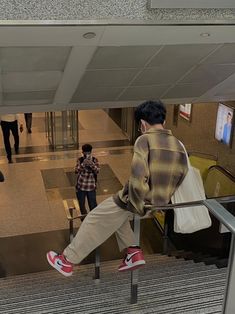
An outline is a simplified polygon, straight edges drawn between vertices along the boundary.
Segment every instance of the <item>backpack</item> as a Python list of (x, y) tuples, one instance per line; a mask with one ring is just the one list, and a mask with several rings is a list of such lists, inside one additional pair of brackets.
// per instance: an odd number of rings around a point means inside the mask
[[(92, 171), (93, 175), (94, 175), (95, 183), (97, 183), (97, 174)], [(84, 160), (85, 158), (84, 157), (80, 157), (79, 159), (80, 165)], [(92, 157), (92, 161), (95, 162), (95, 157)]]

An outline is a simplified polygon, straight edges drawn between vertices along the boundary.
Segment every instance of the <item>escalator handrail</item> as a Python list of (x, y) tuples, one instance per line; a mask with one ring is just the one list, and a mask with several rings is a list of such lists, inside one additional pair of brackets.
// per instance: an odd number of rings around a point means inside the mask
[[(217, 197), (207, 198), (206, 200), (202, 200), (187, 202), (171, 204), (163, 205), (159, 206), (153, 205), (147, 205), (145, 206), (146, 210), (150, 210), (153, 212), (158, 211), (171, 209), (178, 208), (188, 207), (204, 205), (204, 202), (208, 200), (215, 200), (219, 203), (226, 203), (235, 202), (235, 195), (231, 195), (229, 196)], [(141, 217), (141, 219), (145, 218), (145, 216), (143, 217)]]
[(208, 168), (210, 169), (207, 170), (212, 171), (210, 170), (216, 169), (220, 171), (225, 175), (231, 180), (234, 182), (235, 182), (235, 177), (230, 171), (219, 165), (214, 165)]
[[(201, 200), (199, 201), (189, 202), (185, 203), (169, 204), (161, 206), (156, 207), (155, 205), (151, 205), (145, 206), (146, 210), (150, 210), (153, 213), (158, 211), (171, 209), (178, 208), (203, 205), (203, 201)], [(222, 204), (223, 203), (229, 203), (234, 201), (235, 203), (235, 196), (233, 195), (228, 195), (230, 196), (216, 197), (207, 198), (207, 200), (215, 199), (218, 202)], [(68, 221), (84, 218), (88, 215), (87, 214), (77, 215), (78, 216), (73, 216), (69, 213), (71, 212), (69, 210), (66, 214), (66, 216)], [(157, 224), (161, 232), (164, 232), (164, 230), (158, 221), (156, 217), (153, 218), (157, 221)], [(72, 210), (76, 210), (76, 208), (75, 207), (71, 207), (68, 209)], [(140, 218), (142, 219), (146, 218), (145, 216), (143, 217)]]
[[(152, 211), (151, 207), (155, 207), (151, 205), (144, 207), (148, 210), (151, 210), (152, 212), (153, 213), (157, 211), (171, 209), (184, 207), (191, 206), (203, 205), (202, 201), (196, 201), (198, 202), (182, 203), (174, 204), (170, 204), (159, 207), (158, 208), (157, 210), (153, 209)], [(207, 200), (214, 199), (220, 203), (229, 203), (235, 201), (235, 196), (233, 195), (229, 195), (227, 196), (219, 197), (215, 197), (207, 198)], [(164, 229), (159, 222), (157, 218), (158, 217), (153, 216), (155, 222), (157, 226), (157, 227), (162, 234), (164, 234)]]
[(206, 159), (210, 159), (214, 161), (217, 161), (218, 160), (218, 156), (211, 154), (198, 151), (188, 151), (188, 155), (191, 156), (196, 156), (201, 157)]
[[(231, 195), (233, 196), (218, 197), (204, 200), (189, 202), (184, 203), (170, 204), (162, 206), (156, 206), (152, 205), (145, 207), (153, 213), (157, 211), (178, 208), (182, 208), (203, 205), (207, 207), (210, 212), (221, 222), (234, 234), (235, 234), (235, 225), (234, 216), (228, 212), (225, 208), (218, 210), (215, 205), (218, 204), (234, 202), (235, 200), (235, 195)], [(212, 203), (215, 207), (211, 206)], [(141, 217), (144, 218), (146, 217)]]

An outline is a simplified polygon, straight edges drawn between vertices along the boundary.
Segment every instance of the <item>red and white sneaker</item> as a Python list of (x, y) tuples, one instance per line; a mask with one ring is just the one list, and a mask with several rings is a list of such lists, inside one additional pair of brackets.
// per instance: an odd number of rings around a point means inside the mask
[(65, 276), (67, 277), (72, 275), (73, 273), (73, 264), (67, 261), (63, 254), (57, 254), (57, 253), (53, 251), (49, 251), (46, 256), (49, 263), (49, 264), (59, 272)]
[(127, 253), (122, 263), (119, 267), (118, 269), (119, 271), (134, 270), (144, 265), (145, 265), (146, 262), (145, 262), (142, 250), (139, 248), (134, 248), (130, 247), (127, 249)]

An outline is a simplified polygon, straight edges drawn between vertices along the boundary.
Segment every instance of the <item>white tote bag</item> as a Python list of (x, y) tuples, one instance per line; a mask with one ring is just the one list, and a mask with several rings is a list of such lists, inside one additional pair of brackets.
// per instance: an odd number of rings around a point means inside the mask
[[(205, 229), (211, 226), (211, 220), (207, 207), (203, 206), (197, 206), (185, 208), (174, 208), (174, 231), (178, 233), (192, 233), (200, 230)], [(199, 170), (191, 166), (187, 153), (183, 144), (181, 143), (186, 153), (188, 166), (188, 171), (183, 181), (180, 185), (176, 190), (171, 199), (173, 205), (174, 204), (195, 201), (202, 200), (206, 200), (204, 188), (201, 176)]]

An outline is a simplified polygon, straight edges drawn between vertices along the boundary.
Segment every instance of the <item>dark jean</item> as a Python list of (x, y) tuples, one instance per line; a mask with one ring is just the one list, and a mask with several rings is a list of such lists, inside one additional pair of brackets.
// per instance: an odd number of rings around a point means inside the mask
[(19, 148), (19, 141), (18, 124), (16, 119), (15, 121), (11, 122), (5, 121), (1, 121), (1, 126), (3, 134), (5, 148), (7, 155), (8, 160), (10, 160), (12, 155), (11, 151), (10, 138), (10, 131), (11, 131), (14, 138), (15, 144), (14, 143), (15, 149), (15, 151), (18, 152)]
[(4, 176), (2, 172), (0, 170), (0, 182), (4, 182)]
[(26, 127), (28, 131), (31, 130), (32, 124), (32, 113), (25, 113), (24, 115), (25, 119)]
[(94, 209), (97, 205), (96, 198), (96, 190), (88, 191), (77, 190), (76, 193), (79, 204), (81, 214), (87, 214), (87, 211), (85, 205), (85, 201), (86, 197), (87, 197), (89, 208), (90, 210)]

